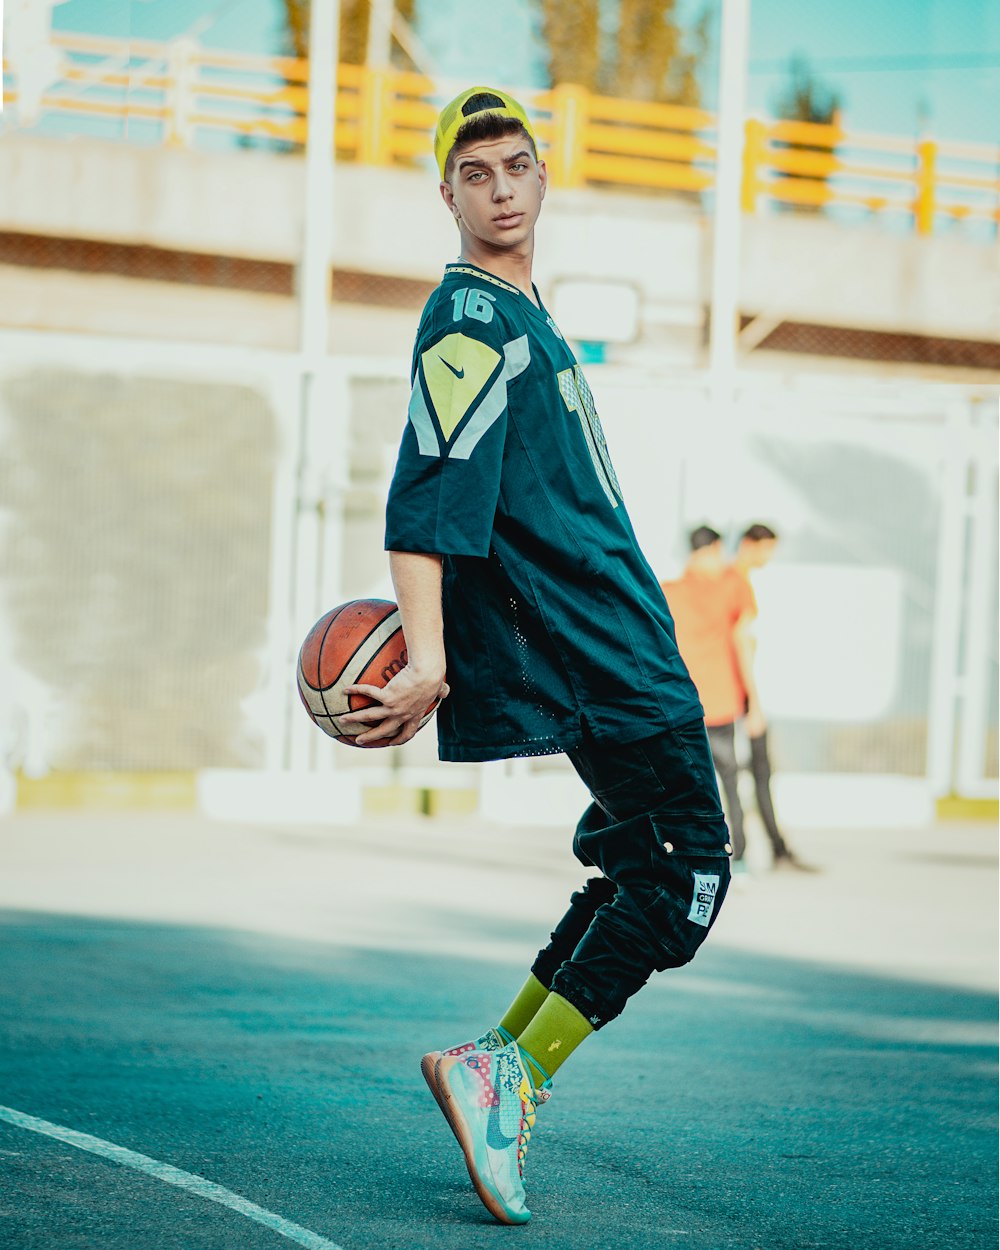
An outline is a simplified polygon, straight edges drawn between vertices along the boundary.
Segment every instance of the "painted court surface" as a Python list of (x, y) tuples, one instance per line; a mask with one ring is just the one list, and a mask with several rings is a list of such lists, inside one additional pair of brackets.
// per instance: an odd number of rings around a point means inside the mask
[(825, 871), (815, 876), (763, 875), (728, 901), (715, 931), (693, 966), (653, 981), (619, 1021), (586, 1043), (561, 1072), (554, 1097), (540, 1112), (527, 1164), (531, 1225), (498, 1229), (474, 1197), (454, 1142), (419, 1076), (422, 1051), (458, 1042), (497, 1018), (580, 877), (563, 835), (548, 830), (507, 831), (461, 822), (382, 822), (362, 831), (225, 825), (185, 816), (22, 813), (0, 824), (0, 1246), (7, 1250), (278, 1250), (296, 1245), (321, 1250), (474, 1250), (503, 1241), (555, 1250), (724, 1250), (935, 1246), (971, 1250), (996, 1246), (996, 863), (994, 830), (986, 825), (802, 834), (796, 842)]

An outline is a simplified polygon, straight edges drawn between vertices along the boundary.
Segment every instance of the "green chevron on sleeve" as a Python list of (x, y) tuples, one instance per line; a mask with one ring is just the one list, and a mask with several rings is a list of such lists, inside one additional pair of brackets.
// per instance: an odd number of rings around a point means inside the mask
[[(459, 460), (467, 460), (483, 436), (503, 412), (507, 403), (506, 383), (525, 370), (531, 358), (526, 335), (503, 345), (503, 355), (484, 341), (453, 331), (421, 353), (411, 396), (408, 415), (417, 437), (418, 453), (422, 456), (446, 456)], [(454, 437), (450, 450), (444, 450)]]
[(421, 364), (428, 396), (440, 430), (447, 441), (481, 393), (501, 358), (498, 352), (480, 340), (456, 332), (447, 335), (421, 354)]
[(504, 345), (504, 366), (449, 451), (449, 458), (459, 460), (468, 459), (483, 436), (503, 412), (507, 405), (507, 382), (522, 373), (530, 363), (530, 352), (527, 336), (525, 335)]

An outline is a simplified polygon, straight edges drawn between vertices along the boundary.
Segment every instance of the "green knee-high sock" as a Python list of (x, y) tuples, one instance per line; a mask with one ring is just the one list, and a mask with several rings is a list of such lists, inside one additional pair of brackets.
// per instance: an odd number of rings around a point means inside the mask
[(499, 1027), (516, 1038), (519, 1034), (530, 1022), (549, 994), (549, 989), (540, 982), (533, 974), (529, 975), (523, 986), (499, 1022)]
[(517, 1037), (517, 1042), (531, 1074), (539, 1086), (557, 1070), (582, 1041), (595, 1031), (584, 1016), (568, 1001), (555, 993), (550, 992), (526, 1028)]

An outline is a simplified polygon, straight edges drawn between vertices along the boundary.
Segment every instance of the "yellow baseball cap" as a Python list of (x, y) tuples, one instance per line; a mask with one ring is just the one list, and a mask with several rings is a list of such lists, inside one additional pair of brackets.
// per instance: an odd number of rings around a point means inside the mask
[(439, 116), (434, 139), (434, 152), (443, 181), (447, 158), (454, 144), (457, 133), (464, 124), (477, 115), (490, 113), (514, 119), (522, 125), (537, 149), (537, 140), (524, 108), (508, 94), (485, 86), (474, 86), (464, 91), (443, 108)]

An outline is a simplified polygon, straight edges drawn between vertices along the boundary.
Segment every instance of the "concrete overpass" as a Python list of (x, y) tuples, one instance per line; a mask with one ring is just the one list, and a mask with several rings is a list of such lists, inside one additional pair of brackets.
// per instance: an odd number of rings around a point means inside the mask
[[(61, 139), (15, 130), (0, 139), (0, 287), (7, 325), (176, 337), (178, 321), (187, 336), (212, 340), (224, 321), (226, 341), (291, 348), (296, 340), (293, 267), (302, 250), (304, 161), (298, 154), (150, 147), (78, 137)], [(882, 225), (845, 224), (816, 213), (774, 212), (743, 217), (744, 240), (740, 290), (744, 352), (803, 351), (788, 327), (811, 327), (814, 336), (860, 333), (964, 344), (923, 371), (947, 377), (1000, 375), (1000, 247), (952, 231), (927, 235), (894, 232)], [(590, 188), (552, 189), (541, 223), (536, 277), (550, 300), (562, 278), (605, 277), (633, 284), (641, 297), (641, 322), (636, 342), (616, 348), (613, 358), (623, 363), (702, 364), (710, 284), (709, 219), (691, 199)], [(414, 170), (342, 162), (335, 171), (334, 306), (330, 348), (337, 354), (409, 353), (414, 310), (455, 250), (455, 229), (439, 202), (432, 175)]]

